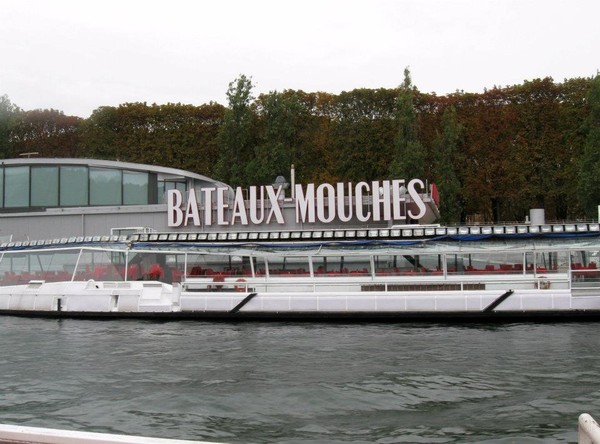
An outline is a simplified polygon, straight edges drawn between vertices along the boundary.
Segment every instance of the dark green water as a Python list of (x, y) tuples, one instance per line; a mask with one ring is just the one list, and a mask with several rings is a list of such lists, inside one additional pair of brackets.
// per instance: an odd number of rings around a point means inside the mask
[(584, 411), (600, 419), (600, 323), (478, 325), (474, 326), (426, 324), (363, 324), (357, 325), (176, 322), (54, 320), (0, 317), (0, 423), (234, 443), (346, 443), (554, 443), (577, 442), (577, 416)]

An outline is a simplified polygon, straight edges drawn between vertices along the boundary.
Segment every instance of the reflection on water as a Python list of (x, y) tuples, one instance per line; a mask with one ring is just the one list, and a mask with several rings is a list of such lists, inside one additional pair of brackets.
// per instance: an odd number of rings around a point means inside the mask
[(492, 326), (377, 324), (340, 325), (276, 323), (237, 323), (55, 320), (2, 317), (0, 323), (0, 423), (224, 442), (289, 443), (324, 442), (387, 443), (410, 442), (445, 443), (576, 442), (577, 416), (584, 411), (600, 418), (598, 325), (593, 323), (543, 324), (516, 324)]

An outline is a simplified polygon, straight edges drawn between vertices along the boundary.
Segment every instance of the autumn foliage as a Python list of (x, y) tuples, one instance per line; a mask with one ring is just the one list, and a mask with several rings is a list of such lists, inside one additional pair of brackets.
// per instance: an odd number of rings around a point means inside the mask
[[(270, 183), (279, 175), (289, 178), (290, 165), (295, 164), (297, 182), (366, 181), (389, 178), (397, 172), (440, 184), (442, 211), (447, 222), (481, 221), (485, 222), (523, 220), (530, 208), (545, 208), (548, 219), (597, 217), (580, 178), (582, 172), (600, 170), (600, 141), (590, 140), (590, 134), (598, 140), (598, 118), (589, 118), (600, 106), (589, 103), (595, 78), (576, 78), (557, 83), (550, 78), (527, 81), (519, 85), (493, 88), (478, 94), (458, 92), (444, 96), (422, 93), (405, 81), (398, 89), (358, 89), (336, 95), (320, 92), (310, 93), (288, 90), (253, 96), (251, 79), (242, 76), (230, 85), (228, 106), (211, 103), (202, 105), (126, 103), (116, 107), (99, 107), (87, 120), (69, 116), (54, 110), (21, 111), (3, 97), (4, 108), (0, 106), (0, 147), (2, 157), (15, 157), (24, 152), (38, 152), (40, 157), (83, 157), (113, 159), (181, 168), (219, 179), (236, 186)], [(584, 152), (588, 163), (594, 163), (594, 169), (582, 162)]]

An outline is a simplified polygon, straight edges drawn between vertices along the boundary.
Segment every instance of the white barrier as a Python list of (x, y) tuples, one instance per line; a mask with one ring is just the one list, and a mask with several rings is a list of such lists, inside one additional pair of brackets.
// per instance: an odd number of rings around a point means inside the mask
[(179, 440), (134, 436), (72, 431), (54, 429), (31, 427), (27, 427), (15, 425), (0, 425), (0, 443), (12, 443), (59, 444), (215, 444), (202, 441)]
[(586, 413), (584, 413), (579, 416), (578, 437), (578, 444), (600, 444), (600, 427), (593, 417)]

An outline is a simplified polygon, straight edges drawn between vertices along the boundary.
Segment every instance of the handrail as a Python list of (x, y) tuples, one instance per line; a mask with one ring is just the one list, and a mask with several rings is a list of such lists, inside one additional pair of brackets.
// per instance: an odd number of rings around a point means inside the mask
[[(289, 292), (300, 291), (306, 291), (310, 286), (311, 291), (335, 291), (339, 288), (352, 286), (363, 287), (365, 291), (435, 291), (439, 292), (450, 291), (466, 291), (479, 285), (484, 286), (489, 284), (494, 285), (502, 284), (506, 289), (512, 289), (516, 286), (530, 285), (530, 290), (555, 290), (559, 288), (568, 289), (569, 279), (562, 276), (553, 278), (528, 276), (523, 279), (464, 279), (464, 274), (461, 279), (431, 278), (425, 279), (417, 277), (380, 277), (374, 279), (370, 276), (323, 276), (319, 277), (303, 276), (274, 277), (258, 276), (253, 278), (246, 276), (215, 277), (209, 276), (188, 276), (182, 283), (183, 287), (216, 291), (253, 291), (258, 287), (266, 289), (270, 287), (289, 287)], [(555, 284), (562, 284), (558, 288)]]

